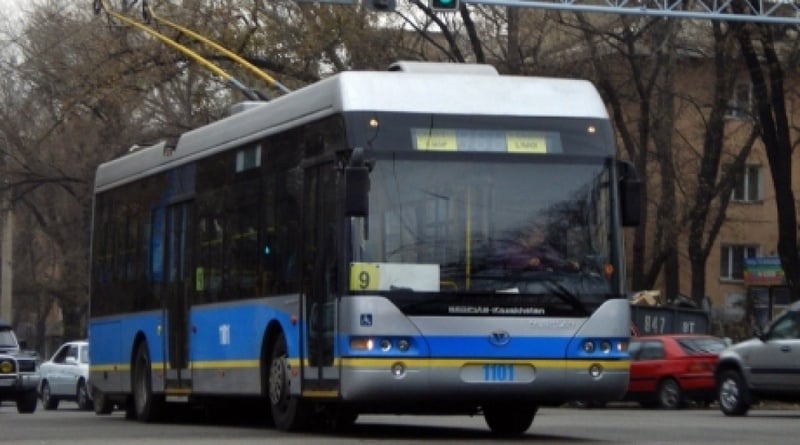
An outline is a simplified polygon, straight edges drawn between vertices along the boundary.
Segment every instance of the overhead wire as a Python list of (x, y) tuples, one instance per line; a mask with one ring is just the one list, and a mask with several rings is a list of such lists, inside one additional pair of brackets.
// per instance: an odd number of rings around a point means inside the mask
[(142, 13), (144, 21), (149, 23), (151, 19), (163, 25), (170, 27), (191, 37), (207, 45), (246, 68), (266, 82), (268, 85), (273, 86), (285, 94), (291, 91), (275, 79), (242, 57), (213, 41), (200, 34), (189, 29), (157, 15), (149, 4), (147, 0), (143, 0), (142, 5)]
[(227, 84), (243, 93), (249, 100), (265, 100), (263, 96), (249, 88), (233, 76), (195, 52), (147, 26), (112, 10), (107, 6), (105, 0), (93, 0), (95, 14), (100, 14), (100, 12), (104, 12), (109, 16), (137, 29), (157, 39), (168, 46), (180, 52), (201, 65), (224, 80)]

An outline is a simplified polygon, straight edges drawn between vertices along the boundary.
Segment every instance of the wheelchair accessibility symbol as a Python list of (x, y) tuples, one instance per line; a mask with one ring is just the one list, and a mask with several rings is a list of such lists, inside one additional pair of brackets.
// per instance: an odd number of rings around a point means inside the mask
[(372, 326), (373, 323), (372, 314), (366, 313), (364, 313), (360, 315), (360, 325), (368, 327)]

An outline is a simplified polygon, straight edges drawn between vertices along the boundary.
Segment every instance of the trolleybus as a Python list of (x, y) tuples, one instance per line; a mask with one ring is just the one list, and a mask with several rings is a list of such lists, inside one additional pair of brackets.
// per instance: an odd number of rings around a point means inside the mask
[(501, 75), (489, 66), (402, 62), (383, 72), (343, 72), (268, 102), (245, 103), (231, 116), (182, 134), (175, 144), (158, 143), (100, 165), (96, 173), (93, 215), (89, 339), (92, 350), (90, 381), (98, 415), (122, 406), (130, 417), (146, 422), (160, 419), (172, 404), (263, 401), (264, 415), (282, 430), (302, 429), (322, 419), (341, 425), (352, 424), (361, 413), (441, 413), (482, 414), (493, 432), (516, 435), (529, 429), (538, 408), (577, 399), (616, 400), (624, 394), (628, 384), (630, 311), (625, 292), (623, 226), (638, 222), (638, 179), (630, 164), (617, 160), (613, 131), (602, 100), (590, 81)]

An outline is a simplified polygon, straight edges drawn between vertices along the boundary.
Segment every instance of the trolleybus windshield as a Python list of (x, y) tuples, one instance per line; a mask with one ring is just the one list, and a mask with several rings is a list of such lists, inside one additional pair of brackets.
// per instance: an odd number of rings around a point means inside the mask
[[(547, 156), (530, 157), (486, 154), (458, 157), (415, 153), (396, 154), (376, 157), (371, 175), (370, 216), (363, 228), (364, 233), (353, 236), (357, 246), (350, 272), (350, 286), (353, 291), (468, 293), (500, 295), (554, 295), (563, 300), (586, 304), (593, 307), (612, 294), (612, 282), (607, 277), (614, 253), (609, 242), (610, 222), (608, 163), (602, 158)], [(579, 313), (589, 310), (580, 305)]]

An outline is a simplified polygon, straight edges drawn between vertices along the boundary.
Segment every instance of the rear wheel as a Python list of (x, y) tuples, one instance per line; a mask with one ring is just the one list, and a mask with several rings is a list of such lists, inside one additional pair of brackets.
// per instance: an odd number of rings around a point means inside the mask
[(132, 376), (133, 402), (136, 418), (142, 422), (155, 422), (161, 419), (165, 402), (163, 396), (153, 394), (152, 387), (152, 367), (148, 349), (146, 344), (142, 343), (137, 349), (133, 367), (134, 371)]
[(100, 390), (93, 386), (93, 392), (92, 394), (94, 411), (96, 415), (108, 415), (112, 413), (114, 405)]
[(275, 340), (268, 368), (267, 388), (272, 416), (275, 425), (278, 429), (286, 431), (300, 429), (306, 426), (308, 418), (308, 409), (302, 401), (291, 395), (290, 387), (288, 357), (287, 347), (284, 335), (280, 334)]
[(52, 395), (51, 390), (47, 381), (43, 381), (41, 388), (41, 399), (44, 410), (56, 410), (59, 404), (59, 400)]
[(86, 382), (84, 379), (80, 379), (77, 386), (76, 391), (76, 401), (80, 410), (88, 411), (92, 409), (92, 400), (91, 400)]
[(750, 405), (747, 400), (747, 389), (741, 376), (737, 371), (729, 370), (722, 373), (718, 383), (718, 399), (721, 411), (726, 415), (731, 416), (739, 416), (744, 415), (748, 412)]
[(530, 427), (538, 410), (538, 406), (511, 404), (492, 404), (483, 407), (484, 418), (487, 424), (494, 434), (505, 436), (516, 436), (521, 435), (527, 431)]
[(664, 379), (659, 386), (658, 395), (659, 406), (665, 409), (678, 409), (681, 407), (683, 400), (683, 395), (679, 383), (673, 379)]

